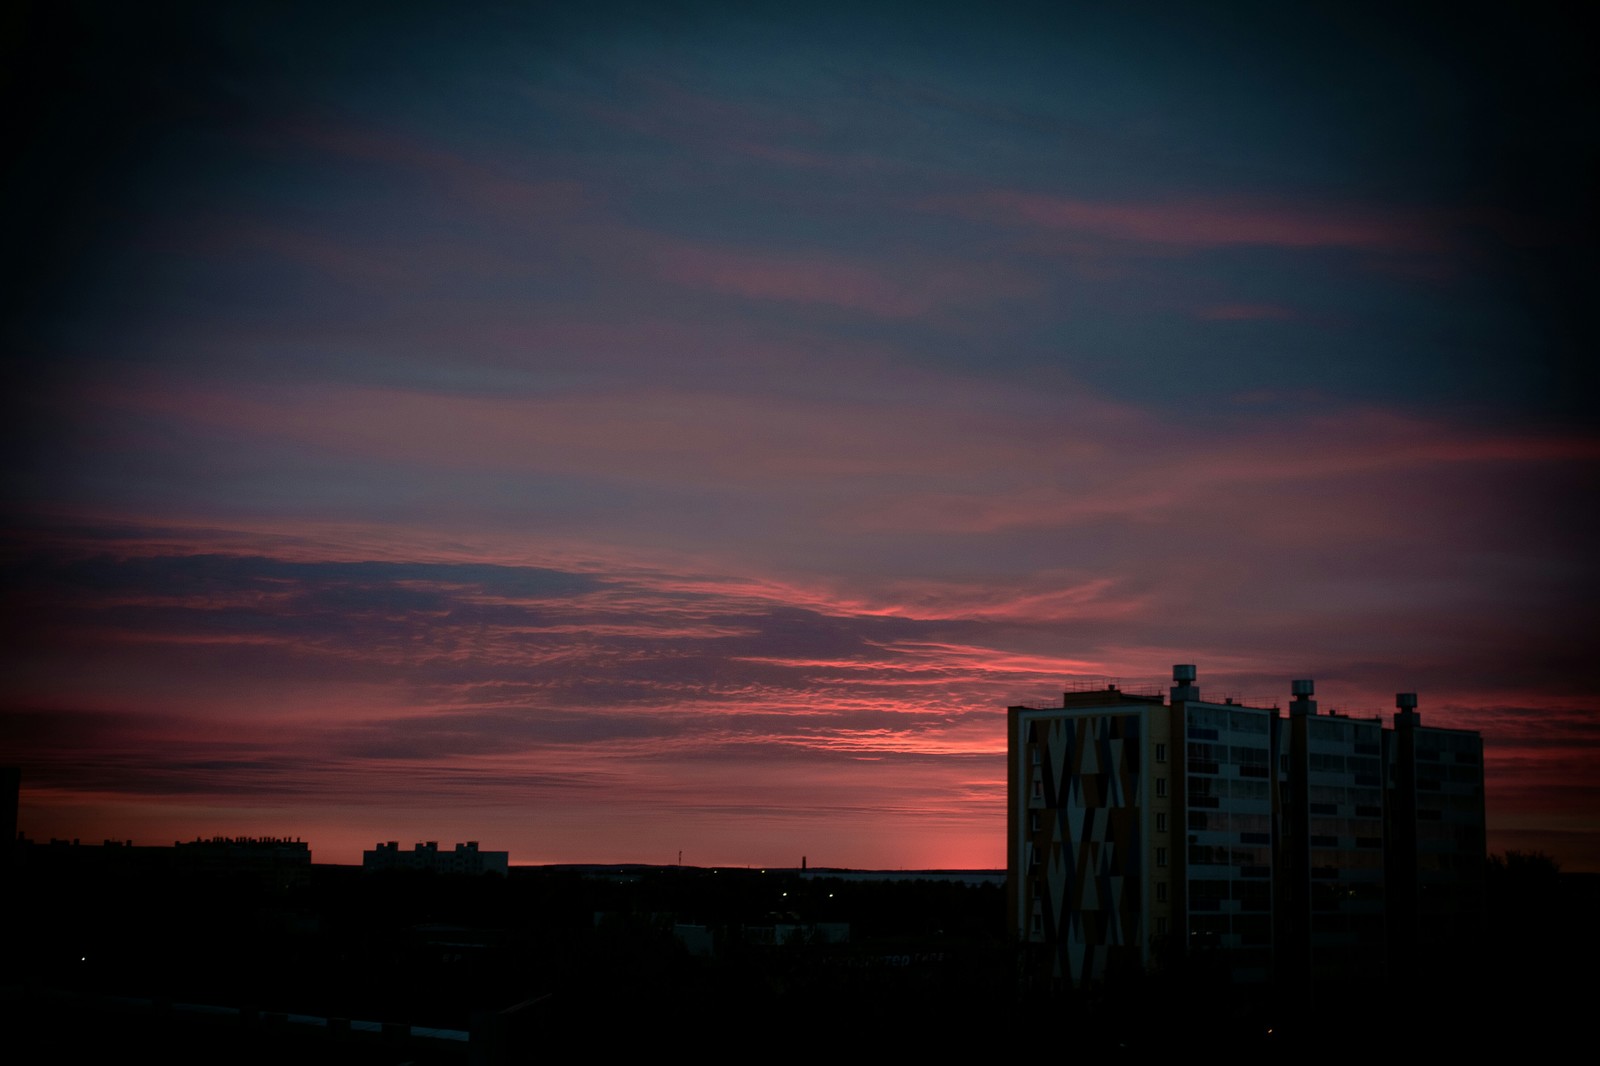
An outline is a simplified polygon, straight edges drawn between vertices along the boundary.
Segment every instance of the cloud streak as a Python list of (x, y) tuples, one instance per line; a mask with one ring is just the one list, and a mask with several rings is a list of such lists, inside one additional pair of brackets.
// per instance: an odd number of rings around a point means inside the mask
[(1250, 246), (1306, 250), (1319, 249), (1440, 254), (1450, 250), (1436, 228), (1422, 220), (1353, 209), (1315, 209), (1223, 200), (1186, 200), (1159, 202), (1093, 201), (1006, 189), (997, 189), (957, 198), (936, 198), (923, 202), (923, 208), (994, 223), (1077, 233), (1137, 243), (1195, 248)]

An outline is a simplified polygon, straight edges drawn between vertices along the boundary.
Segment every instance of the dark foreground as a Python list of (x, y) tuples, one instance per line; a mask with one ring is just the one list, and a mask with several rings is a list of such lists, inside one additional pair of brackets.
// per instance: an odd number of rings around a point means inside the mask
[(669, 1052), (690, 1048), (715, 1058), (842, 1051), (1088, 1054), (1126, 1059), (1167, 1052), (1218, 1051), (1232, 1061), (1262, 1061), (1289, 1053), (1331, 1062), (1384, 1050), (1461, 1054), (1557, 1046), (1583, 1015), (1594, 946), (1593, 882), (1568, 876), (1535, 907), (1515, 893), (1491, 895), (1499, 909), (1473, 962), (1400, 985), (1282, 989), (1236, 987), (1210, 973), (1174, 971), (1075, 994), (1026, 984), (1005, 933), (1003, 889), (992, 883), (839, 880), (814, 872), (655, 868), (517, 869), (507, 878), (459, 879), (426, 875), (363, 876), (352, 868), (315, 867), (303, 882), (289, 887), (243, 878), (110, 880), (37, 871), (13, 877), (0, 1013), (8, 1062), (116, 1061), (138, 1052), (165, 1062), (499, 1063), (528, 1061), (577, 1048)]

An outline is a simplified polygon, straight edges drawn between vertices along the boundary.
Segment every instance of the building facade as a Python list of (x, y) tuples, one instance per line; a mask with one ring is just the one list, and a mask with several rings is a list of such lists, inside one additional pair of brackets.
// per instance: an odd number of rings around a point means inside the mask
[(1481, 737), (1465, 731), (1424, 729), (1416, 719), (1415, 695), (1401, 694), (1393, 731), (1379, 720), (1318, 713), (1311, 681), (1294, 681), (1288, 710), (1203, 700), (1193, 665), (1179, 665), (1167, 696), (1105, 689), (1065, 693), (1061, 707), (1008, 709), (1008, 912), (1032, 976), (1079, 986), (1184, 960), (1203, 960), (1236, 981), (1361, 979), (1383, 975), (1395, 958), (1406, 961), (1481, 924), (1484, 851)]

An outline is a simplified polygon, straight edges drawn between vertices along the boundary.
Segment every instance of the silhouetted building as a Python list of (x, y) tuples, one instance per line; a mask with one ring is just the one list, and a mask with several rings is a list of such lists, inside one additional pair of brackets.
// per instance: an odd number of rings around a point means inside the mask
[(286, 837), (214, 837), (174, 843), (171, 847), (138, 845), (128, 840), (105, 840), (99, 844), (83, 844), (79, 840), (51, 839), (47, 844), (21, 838), (16, 842), (18, 864), (33, 871), (81, 876), (180, 877), (223, 877), (254, 880), (266, 886), (288, 888), (307, 884), (312, 860), (308, 843)]
[(1481, 739), (1474, 732), (1422, 729), (1414, 720), (1415, 697), (1403, 696), (1392, 734), (1379, 720), (1318, 713), (1311, 681), (1295, 681), (1287, 718), (1277, 709), (1202, 700), (1193, 666), (1179, 665), (1167, 697), (1116, 688), (1065, 693), (1061, 707), (1008, 709), (1008, 911), (1034, 976), (1080, 984), (1183, 959), (1238, 981), (1348, 979), (1380, 976), (1396, 951), (1407, 961), (1481, 923), (1484, 850)]
[(440, 852), (437, 842), (417, 843), (411, 852), (402, 852), (397, 841), (376, 844), (375, 849), (363, 851), (363, 870), (370, 871), (425, 870), (443, 874), (481, 875), (487, 873), (508, 874), (508, 852), (479, 851), (478, 842), (457, 843), (452, 851)]
[(1475, 950), (1483, 930), (1486, 851), (1482, 738), (1477, 732), (1421, 726), (1415, 693), (1398, 694), (1394, 730), (1384, 734), (1388, 790), (1387, 833), (1392, 844), (1387, 872), (1390, 941), (1402, 969), (1416, 971), (1420, 960), (1444, 958)]
[(1277, 721), (1279, 831), (1276, 845), (1278, 874), (1278, 973), (1316, 979), (1382, 976), (1387, 962), (1385, 869), (1387, 851), (1384, 825), (1383, 730), (1381, 719), (1357, 719), (1334, 714), (1318, 714), (1311, 680), (1293, 681), (1289, 716)]

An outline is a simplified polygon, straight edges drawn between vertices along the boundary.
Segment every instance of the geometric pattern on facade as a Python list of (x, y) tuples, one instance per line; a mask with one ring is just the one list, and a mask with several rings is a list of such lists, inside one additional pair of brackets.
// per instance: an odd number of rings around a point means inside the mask
[(1036, 907), (1033, 940), (1052, 946), (1051, 973), (1075, 983), (1103, 978), (1109, 968), (1141, 966), (1144, 957), (1141, 780), (1141, 719), (1135, 714), (1105, 714), (1072, 718), (1051, 718), (1034, 723), (1030, 730), (1031, 760), (1036, 777), (1030, 805), (1029, 858)]

